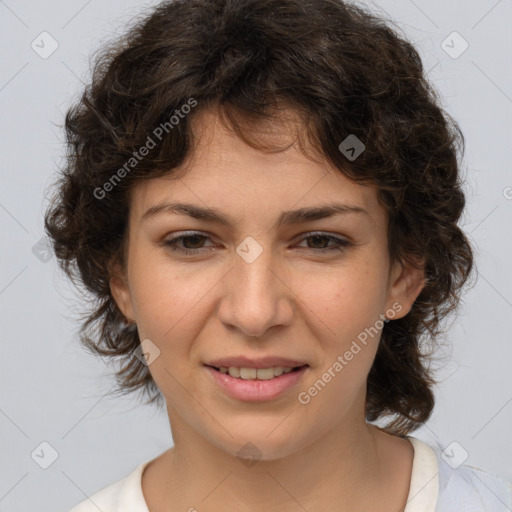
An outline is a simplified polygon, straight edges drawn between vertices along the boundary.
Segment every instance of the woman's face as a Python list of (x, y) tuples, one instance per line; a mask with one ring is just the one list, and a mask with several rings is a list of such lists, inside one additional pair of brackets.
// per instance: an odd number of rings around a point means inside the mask
[[(387, 215), (377, 201), (376, 188), (357, 185), (326, 163), (317, 163), (304, 156), (295, 145), (281, 153), (265, 154), (254, 149), (223, 128), (214, 114), (205, 110), (194, 122), (200, 129), (198, 143), (182, 177), (150, 179), (132, 189), (130, 209), (126, 276), (110, 280), (114, 298), (126, 317), (136, 322), (145, 353), (149, 353), (149, 370), (166, 399), (175, 443), (186, 429), (235, 455), (249, 442), (256, 446), (262, 459), (272, 459), (294, 453), (325, 436), (363, 425), (366, 382), (379, 342), (384, 316), (396, 319), (406, 315), (423, 285), (422, 273), (396, 265), (391, 268), (387, 250)], [(228, 376), (206, 365), (221, 366), (221, 359), (245, 357), (233, 367), (267, 368), (305, 365), (302, 370), (267, 379), (272, 369), (255, 374), (263, 379), (254, 380), (254, 370), (241, 370), (250, 380)], [(225, 220), (225, 224), (208, 213), (203, 219), (166, 207), (167, 202), (191, 205), (197, 211), (214, 211)], [(301, 216), (292, 212), (317, 209), (336, 204), (357, 208), (329, 215)], [(263, 361), (262, 358), (283, 358), (287, 361)]]

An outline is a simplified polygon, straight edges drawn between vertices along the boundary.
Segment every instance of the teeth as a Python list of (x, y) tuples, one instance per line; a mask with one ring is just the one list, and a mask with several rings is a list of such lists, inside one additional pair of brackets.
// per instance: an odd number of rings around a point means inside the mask
[[(256, 378), (258, 370), (254, 368), (241, 368), (240, 367), (239, 372), (237, 368), (236, 370), (241, 378), (247, 380)], [(271, 377), (273, 377), (273, 370), (272, 373), (271, 371), (272, 375)]]
[(241, 377), (241, 375), (240, 368), (234, 367), (229, 367), (228, 370), (229, 375), (233, 377)]
[(228, 374), (232, 377), (239, 378), (246, 380), (252, 380), (256, 379), (263, 380), (268, 380), (281, 375), (284, 373), (289, 373), (294, 369), (290, 367), (273, 367), (260, 369), (239, 367), (220, 367), (220, 372), (224, 374)]

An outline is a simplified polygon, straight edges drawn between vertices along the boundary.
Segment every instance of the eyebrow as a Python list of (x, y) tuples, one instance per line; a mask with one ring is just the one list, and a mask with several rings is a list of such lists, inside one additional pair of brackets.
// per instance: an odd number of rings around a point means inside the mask
[[(295, 224), (328, 218), (336, 215), (359, 214), (368, 217), (369, 219), (370, 215), (367, 210), (359, 206), (336, 203), (302, 208), (295, 210), (291, 210), (282, 212), (278, 220), (277, 226)], [(229, 228), (235, 222), (218, 210), (211, 208), (204, 208), (193, 204), (172, 202), (164, 202), (153, 206), (146, 210), (142, 216), (142, 220), (152, 218), (159, 214), (166, 213), (171, 213), (190, 216), (190, 217), (207, 222), (220, 224)]]

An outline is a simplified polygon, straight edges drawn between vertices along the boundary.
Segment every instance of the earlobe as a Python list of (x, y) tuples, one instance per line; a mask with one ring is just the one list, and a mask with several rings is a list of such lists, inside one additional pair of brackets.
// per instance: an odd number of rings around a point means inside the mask
[(125, 276), (121, 275), (117, 272), (110, 278), (109, 282), (110, 290), (116, 304), (129, 323), (135, 323), (135, 320), (130, 290)]
[(397, 262), (398, 270), (394, 274), (394, 280), (391, 284), (392, 287), (389, 299), (391, 302), (390, 306), (395, 303), (399, 303), (402, 307), (399, 313), (393, 318), (402, 318), (408, 314), (418, 296), (421, 292), (425, 285), (425, 276), (423, 262), (419, 266), (422, 268), (417, 268), (407, 261), (401, 264)]

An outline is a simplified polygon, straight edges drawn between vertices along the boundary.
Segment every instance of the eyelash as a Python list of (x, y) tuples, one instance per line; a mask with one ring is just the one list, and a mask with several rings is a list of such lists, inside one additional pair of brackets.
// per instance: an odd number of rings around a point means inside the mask
[[(180, 253), (186, 255), (197, 255), (205, 249), (211, 251), (214, 247), (193, 249), (179, 248), (177, 244), (187, 238), (198, 236), (207, 239), (212, 239), (208, 236), (197, 232), (190, 232), (165, 241), (164, 240), (164, 245), (170, 248), (171, 251)], [(326, 248), (304, 248), (314, 252), (320, 251), (323, 252), (332, 252), (336, 251), (341, 252), (353, 244), (347, 241), (322, 232), (313, 232), (308, 234), (308, 236), (302, 238), (300, 241), (315, 237), (319, 237), (326, 238), (337, 243), (335, 246)]]

